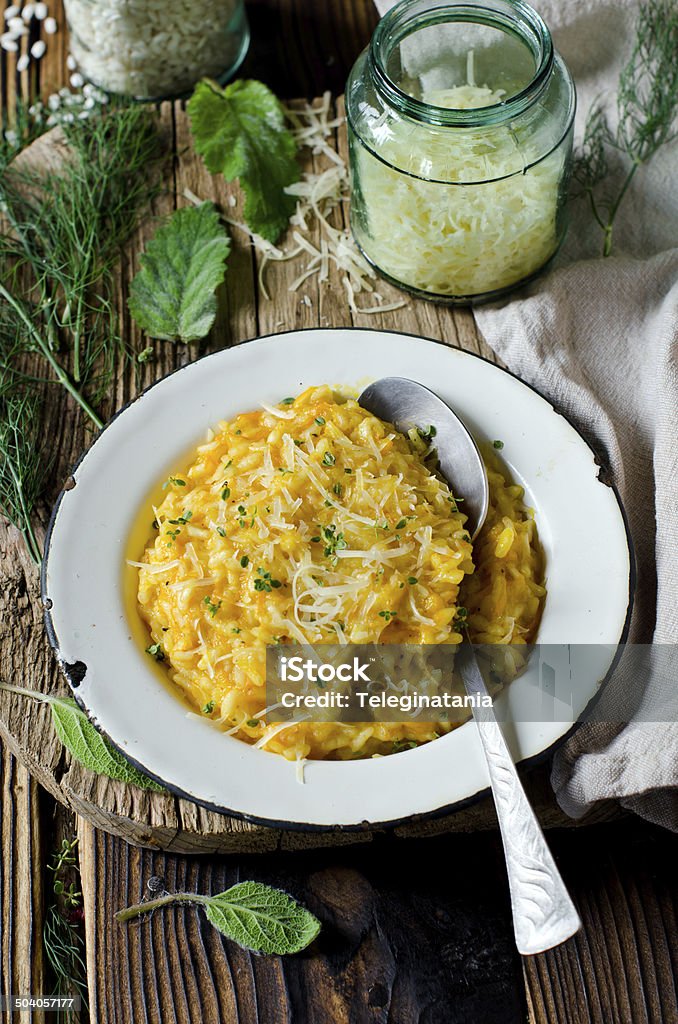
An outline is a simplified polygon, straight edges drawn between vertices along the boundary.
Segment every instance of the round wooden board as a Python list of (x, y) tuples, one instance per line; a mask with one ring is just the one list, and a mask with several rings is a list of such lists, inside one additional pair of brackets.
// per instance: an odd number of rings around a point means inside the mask
[[(219, 815), (172, 794), (154, 794), (91, 773), (69, 757), (54, 733), (47, 705), (7, 692), (0, 694), (0, 736), (34, 776), (54, 796), (91, 823), (136, 845), (180, 853), (249, 852), (306, 848), (370, 841), (374, 832), (346, 833), (281, 831)], [(313, 277), (296, 293), (288, 287), (301, 270), (297, 261), (268, 264), (265, 281), (272, 299), (263, 298), (257, 282), (257, 257), (246, 235), (236, 228), (216, 325), (204, 345), (188, 348), (155, 341), (153, 361), (140, 365), (121, 364), (101, 414), (107, 418), (149, 383), (204, 352), (220, 349), (256, 336), (294, 328), (333, 326), (384, 327), (427, 336), (495, 359), (479, 337), (471, 313), (412, 300), (403, 309), (378, 315), (350, 314), (340, 274), (335, 268), (323, 287)], [(58, 670), (44, 631), (38, 574), (17, 531), (0, 520), (0, 679), (47, 693), (67, 693), (67, 687)], [(125, 297), (147, 239), (153, 234), (158, 218), (171, 213), (186, 188), (202, 199), (212, 199), (236, 221), (242, 219), (242, 198), (239, 190), (208, 174), (192, 149), (187, 119), (181, 104), (164, 103), (160, 109), (161, 128), (168, 152), (167, 173), (171, 187), (162, 192), (123, 252), (116, 288), (123, 335), (137, 352), (148, 344), (129, 317)], [(45, 503), (39, 510), (38, 537), (42, 539), (50, 508), (77, 457), (92, 439), (91, 429), (61, 388), (47, 387), (43, 410), (45, 435), (55, 439), (54, 470)], [(497, 827), (491, 798), (485, 798), (449, 817), (408, 824), (395, 830), (404, 837)], [(544, 826), (573, 825), (556, 806), (548, 781), (548, 767), (543, 765), (526, 772), (526, 786)], [(57, 165), (64, 147), (56, 131), (39, 140), (29, 158), (34, 166)], [(401, 298), (400, 293), (381, 282), (379, 288), (386, 304)], [(306, 156), (306, 165), (322, 171), (329, 164), (327, 158)], [(585, 822), (615, 816), (614, 807), (603, 807)], [(335, 141), (340, 153), (346, 157), (346, 133), (340, 128)], [(333, 214), (339, 227), (346, 213), (341, 208)], [(317, 233), (310, 229), (309, 240), (317, 242)]]

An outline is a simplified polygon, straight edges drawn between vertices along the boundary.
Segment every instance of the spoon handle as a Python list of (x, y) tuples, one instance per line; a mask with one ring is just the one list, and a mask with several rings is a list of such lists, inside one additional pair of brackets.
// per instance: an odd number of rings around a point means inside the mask
[[(491, 785), (505, 853), (512, 907), (514, 932), (518, 951), (523, 955), (537, 954), (563, 942), (580, 929), (581, 922), (546, 842), (545, 837), (526, 795), (493, 709), (474, 706), (473, 710), (489, 771)], [(471, 643), (463, 643), (458, 654), (457, 663), (468, 694), (479, 697), (488, 695)]]

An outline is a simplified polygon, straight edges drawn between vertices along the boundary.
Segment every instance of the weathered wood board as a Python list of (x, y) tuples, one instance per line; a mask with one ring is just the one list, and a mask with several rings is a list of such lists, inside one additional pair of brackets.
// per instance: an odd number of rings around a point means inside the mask
[[(94, 775), (70, 760), (53, 733), (48, 707), (21, 697), (0, 693), (0, 733), (10, 749), (49, 792), (92, 823), (135, 844), (177, 852), (264, 851), (369, 841), (371, 833), (282, 832), (215, 814), (171, 794), (152, 794)], [(216, 325), (199, 353), (216, 350), (259, 336), (291, 329), (319, 326), (352, 326), (395, 329), (425, 336), (495, 359), (477, 332), (471, 312), (413, 300), (399, 310), (374, 315), (351, 314), (339, 272), (333, 269), (324, 285), (313, 276), (295, 293), (288, 287), (304, 267), (297, 262), (270, 262), (266, 269), (267, 300), (258, 283), (258, 257), (244, 231), (232, 229), (232, 252)], [(46, 692), (67, 692), (44, 634), (37, 572), (15, 530), (0, 522), (0, 678)], [(179, 103), (161, 105), (161, 127), (169, 149), (168, 188), (161, 193), (143, 224), (136, 230), (122, 257), (117, 297), (124, 335), (137, 350), (146, 346), (126, 308), (127, 288), (138, 266), (138, 257), (160, 217), (172, 211), (186, 189), (200, 198), (214, 200), (234, 221), (242, 220), (242, 198), (238, 188), (210, 175), (193, 151), (186, 114)], [(41, 510), (39, 536), (43, 536), (50, 505), (68, 475), (70, 466), (92, 439), (91, 430), (60, 388), (50, 389), (44, 411), (44, 430), (54, 440), (56, 457), (51, 489)], [(121, 364), (102, 415), (107, 417), (155, 379), (195, 358), (197, 349), (155, 341), (153, 361), (140, 365)], [(491, 799), (486, 798), (451, 817), (401, 826), (396, 833), (404, 837), (497, 827)], [(558, 810), (549, 787), (546, 766), (526, 772), (528, 789), (545, 826), (573, 824)], [(378, 287), (385, 304), (401, 299), (400, 293), (381, 281)], [(346, 157), (346, 130), (339, 128), (336, 141), (340, 153)], [(328, 158), (307, 156), (318, 171), (329, 165)], [(338, 227), (347, 213), (341, 207), (333, 214)], [(609, 817), (614, 811), (603, 807), (593, 818)], [(317, 227), (309, 236), (312, 242), (320, 241)]]

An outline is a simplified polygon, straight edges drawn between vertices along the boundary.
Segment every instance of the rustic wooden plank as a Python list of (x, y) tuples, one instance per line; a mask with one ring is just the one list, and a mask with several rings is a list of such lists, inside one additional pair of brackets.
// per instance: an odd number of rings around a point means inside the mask
[[(44, 921), (43, 888), (44, 852), (40, 828), (38, 787), (27, 771), (4, 747), (0, 746), (0, 957), (1, 993), (14, 995), (43, 994), (46, 990), (46, 973), (42, 942), (42, 930)], [(45, 1014), (37, 1011), (30, 1019), (36, 1024), (43, 1024)], [(28, 1013), (15, 1016), (17, 1020), (29, 1020)]]
[(678, 886), (675, 873), (678, 837), (633, 819), (624, 825), (617, 824), (572, 834), (564, 832), (551, 835), (551, 840), (576, 900), (583, 924), (582, 932), (563, 946), (540, 956), (525, 958), (523, 964), (531, 1024), (573, 1021), (579, 1024), (661, 1024), (678, 1019), (678, 998), (676, 980), (678, 965)]
[[(676, 972), (678, 965), (678, 884), (675, 874), (677, 838), (634, 819), (575, 832), (553, 831), (551, 845), (583, 920), (583, 931), (574, 939), (549, 953), (519, 960), (513, 947), (504, 864), (498, 835), (450, 836), (400, 845), (388, 838), (359, 849), (231, 859), (177, 857), (131, 849), (116, 839), (80, 824), (90, 960), (89, 982), (94, 999), (116, 1001), (116, 1021), (227, 1021), (236, 1024), (262, 1019), (268, 1024), (346, 1024), (365, 1021), (442, 1024), (524, 1024), (526, 1012), (519, 986), (522, 962), (530, 1024), (667, 1024), (678, 1019)], [(149, 877), (161, 876), (168, 891), (220, 892), (235, 881), (252, 878), (290, 890), (321, 918), (324, 931), (309, 952), (293, 958), (251, 957), (221, 938), (194, 909), (170, 910), (122, 928), (113, 921), (114, 910), (143, 898)]]
[(322, 3), (309, 4), (306, 0), (248, 0), (247, 7), (254, 42), (241, 72), (244, 76), (261, 78), (282, 97), (315, 96), (328, 89), (336, 93), (343, 92), (348, 71), (358, 55), (367, 44), (378, 19), (372, 0), (326, 0)]
[[(81, 822), (80, 831), (89, 957), (89, 981), (93, 1010), (115, 1004), (115, 1021), (211, 1022), (285, 1024), (346, 1024), (365, 1021), (481, 1022), (488, 1024), (516, 1024), (525, 1020), (519, 965), (507, 916), (507, 896), (498, 837), (456, 837), (454, 852), (448, 839), (393, 846), (393, 840), (356, 849), (224, 859), (175, 857), (133, 849)], [(114, 910), (142, 898), (151, 876), (160, 876), (169, 891), (220, 892), (236, 881), (251, 878), (282, 887), (302, 900), (324, 922), (321, 936), (309, 952), (290, 958), (252, 956), (221, 937), (195, 909), (155, 913), (151, 918), (120, 927), (113, 919)], [(478, 887), (451, 884), (450, 863), (461, 864), (460, 858), (473, 861)]]

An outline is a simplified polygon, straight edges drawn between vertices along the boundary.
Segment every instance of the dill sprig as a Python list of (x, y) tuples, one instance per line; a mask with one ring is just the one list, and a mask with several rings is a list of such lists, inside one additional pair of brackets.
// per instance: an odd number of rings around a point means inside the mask
[[(64, 145), (58, 169), (50, 168), (41, 156), (39, 168), (32, 165), (28, 155), (7, 162), (8, 152), (0, 152), (0, 205), (3, 223), (0, 236), (0, 511), (23, 532), (32, 557), (39, 562), (42, 555), (31, 524), (31, 514), (46, 480), (51, 461), (39, 430), (39, 403), (49, 381), (64, 387), (97, 429), (104, 425), (93, 405), (103, 397), (113, 377), (117, 360), (127, 354), (119, 329), (118, 314), (113, 301), (114, 273), (122, 246), (134, 228), (138, 214), (158, 189), (158, 175), (152, 172), (159, 156), (159, 141), (152, 113), (139, 104), (102, 109), (62, 127)], [(37, 353), (45, 367), (45, 377), (27, 375), (25, 357)], [(15, 128), (19, 141), (33, 138), (23, 121)]]
[[(646, 0), (639, 11), (633, 48), (628, 61), (620, 73), (616, 103), (617, 123), (615, 129), (611, 128), (600, 101), (594, 103), (588, 115), (582, 147), (575, 162), (574, 175), (582, 193), (588, 196), (593, 214), (604, 235), (603, 256), (608, 256), (612, 248), (613, 226), (618, 211), (638, 169), (649, 162), (661, 147), (676, 137), (678, 130), (678, 9), (672, 0)], [(597, 186), (609, 175), (608, 149), (617, 151), (628, 165), (620, 186), (612, 193), (597, 194)]]
[(0, 512), (23, 533), (29, 553), (38, 564), (41, 560), (41, 549), (34, 532), (31, 519), (35, 504), (41, 492), (51, 464), (51, 456), (46, 450), (41, 429), (38, 391), (23, 382), (17, 381), (9, 372), (0, 370)]
[[(43, 940), (45, 952), (54, 977), (54, 996), (80, 996), (83, 1006), (87, 1009), (87, 994), (85, 952), (85, 945), (80, 922), (82, 915), (82, 893), (76, 889), (79, 873), (77, 857), (77, 839), (63, 839), (60, 851), (53, 853), (47, 868), (52, 874), (52, 895), (47, 909), (43, 931)], [(67, 1009), (57, 1012), (56, 1024), (74, 1024), (81, 1016)]]
[(158, 138), (153, 117), (142, 105), (133, 105), (104, 110), (94, 116), (62, 126), (67, 146), (58, 170), (36, 170), (18, 160), (9, 165), (0, 179), (0, 200), (11, 229), (0, 238), (0, 260), (13, 269), (9, 288), (16, 292), (27, 275), (38, 296), (38, 310), (52, 349), (64, 345), (72, 351), (71, 374), (76, 385), (90, 384), (97, 373), (95, 398), (101, 398), (112, 377), (116, 360), (123, 352), (117, 314), (112, 302), (112, 274), (122, 245), (133, 229), (139, 209), (149, 201), (155, 189), (149, 173), (158, 156)]

